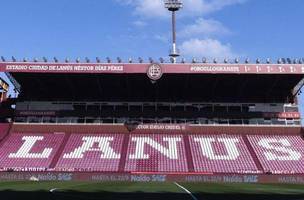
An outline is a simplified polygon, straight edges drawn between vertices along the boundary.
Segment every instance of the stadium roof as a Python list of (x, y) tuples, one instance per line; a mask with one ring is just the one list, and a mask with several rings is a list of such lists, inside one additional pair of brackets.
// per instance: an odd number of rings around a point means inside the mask
[(72, 100), (111, 101), (153, 101), (200, 102), (281, 102), (292, 101), (293, 90), (304, 77), (304, 64), (241, 64), (193, 63), (187, 63), (173, 64), (163, 63), (159, 64), (155, 63), (43, 63), (35, 62), (31, 63), (27, 62), (22, 63), (18, 62), (6, 62), (0, 64), (0, 71), (8, 72), (20, 83), (22, 91), (20, 97), (24, 99), (39, 100)]

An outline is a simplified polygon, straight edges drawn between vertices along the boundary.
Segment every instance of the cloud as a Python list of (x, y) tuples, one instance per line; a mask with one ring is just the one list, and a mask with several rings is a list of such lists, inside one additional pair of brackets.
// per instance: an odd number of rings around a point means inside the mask
[[(236, 4), (240, 4), (245, 2), (247, 0), (183, 0), (184, 7), (181, 16), (196, 16), (205, 15), (221, 10), (225, 7), (230, 6)], [(170, 16), (168, 11), (164, 7), (164, 0), (115, 0), (121, 4), (128, 5), (134, 7), (134, 13), (142, 17), (151, 18), (164, 18)]]
[(163, 0), (116, 0), (119, 2), (123, 4), (128, 5), (134, 7), (134, 14), (138, 15), (142, 17), (149, 18), (164, 18), (170, 16), (166, 9), (164, 8), (164, 4)]
[(184, 4), (184, 8), (186, 15), (197, 15), (195, 16), (201, 15), (205, 15), (221, 10), (226, 7), (231, 5), (244, 3), (247, 0), (183, 0)]
[(200, 18), (196, 20), (194, 24), (188, 25), (183, 28), (178, 34), (179, 36), (184, 37), (189, 37), (202, 36), (207, 37), (205, 36), (221, 35), (225, 35), (230, 33), (230, 31), (220, 22), (212, 19), (208, 19)]
[(133, 26), (134, 25), (138, 27), (143, 27), (147, 25), (148, 24), (144, 21), (140, 20), (137, 20), (133, 22)]
[(233, 51), (230, 44), (223, 44), (219, 41), (214, 39), (208, 39), (210, 38), (206, 39), (191, 39), (183, 42), (181, 46), (179, 47), (183, 56), (188, 56), (192, 57), (192, 56), (196, 57), (217, 58), (228, 58), (239, 57), (237, 53), (233, 52)]

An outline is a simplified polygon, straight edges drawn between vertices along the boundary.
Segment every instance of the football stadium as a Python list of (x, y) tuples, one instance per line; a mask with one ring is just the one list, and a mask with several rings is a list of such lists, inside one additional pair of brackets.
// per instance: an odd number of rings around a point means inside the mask
[[(184, 59), (178, 59), (179, 52), (176, 48), (175, 23), (175, 13), (183, 6), (179, 0), (166, 1), (166, 7), (172, 14), (173, 42), (169, 60), (161, 58), (156, 60), (152, 58), (145, 60), (141, 58), (127, 60), (106, 58), (66, 60), (50, 59), (19, 60), (14, 57), (7, 59), (1, 56), (0, 71), (5, 73), (10, 82), (0, 79), (0, 199), (89, 199), (165, 199), (240, 200), (244, 199), (261, 200), (273, 199), (286, 200), (304, 200), (304, 138), (299, 105), (298, 95), (304, 83), (304, 59), (279, 58), (276, 62), (257, 60), (256, 61), (233, 59), (218, 60), (194, 59), (188, 62)], [(16, 95), (8, 94), (12, 87)]]

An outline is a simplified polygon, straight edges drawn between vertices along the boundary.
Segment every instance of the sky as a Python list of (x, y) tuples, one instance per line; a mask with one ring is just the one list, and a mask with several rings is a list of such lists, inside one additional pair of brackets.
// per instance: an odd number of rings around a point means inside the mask
[[(62, 60), (67, 57), (72, 59), (88, 57), (93, 59), (97, 56), (103, 59), (110, 57), (114, 59), (119, 56), (125, 59), (142, 57), (146, 59), (151, 58), (167, 57), (170, 47), (171, 36), (170, 15), (163, 6), (163, 0), (21, 0), (0, 0), (0, 55), (9, 58), (14, 55), (17, 59), (27, 58), (31, 59), (45, 57), (51, 58), (55, 56)], [(269, 57), (274, 60), (280, 57), (300, 58), (304, 57), (304, 28), (303, 24), (304, 14), (304, 0), (183, 0), (185, 6), (177, 15), (177, 34), (178, 46), (183, 57), (189, 60), (194, 57), (220, 58), (250, 58), (254, 60), (258, 58), (265, 59)]]

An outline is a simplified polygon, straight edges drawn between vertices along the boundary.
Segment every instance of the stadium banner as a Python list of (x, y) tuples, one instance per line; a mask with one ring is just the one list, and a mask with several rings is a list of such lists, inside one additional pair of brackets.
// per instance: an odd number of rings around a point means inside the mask
[[(80, 134), (90, 133), (91, 134), (97, 133), (98, 134), (106, 133), (121, 134), (125, 134), (129, 133), (136, 134), (170, 134), (174, 133), (187, 134), (238, 134), (242, 135), (246, 134), (263, 135), (267, 134), (274, 135), (299, 135), (301, 132), (301, 126), (286, 127), (263, 126), (247, 126), (238, 125), (234, 126), (230, 125), (216, 125), (218, 126), (210, 125), (196, 125), (180, 124), (176, 125), (172, 124), (158, 124), (130, 125), (125, 124), (117, 125), (110, 124), (98, 125), (90, 124), (92, 125), (84, 124), (47, 124), (48, 130), (50, 132), (60, 132)], [(17, 123), (13, 125), (12, 130), (13, 132), (28, 133), (32, 133), (33, 131), (40, 132), (45, 132), (46, 125), (38, 124), (32, 124), (29, 127), (27, 123)]]
[(274, 113), (263, 113), (263, 117), (268, 118), (275, 118), (286, 119), (290, 118), (295, 119), (300, 119), (300, 113), (298, 112), (282, 112), (278, 113), (272, 112)]
[(189, 182), (196, 183), (194, 182), (209, 183), (267, 183), (290, 184), (304, 184), (304, 175), (276, 175), (254, 174), (201, 174), (193, 173), (183, 174), (150, 173), (113, 173), (91, 172), (0, 172), (0, 181), (74, 181), (109, 182), (141, 182), (145, 183), (152, 182)]
[[(155, 65), (158, 69), (157, 70), (165, 74), (211, 74), (209, 73), (216, 74), (304, 74), (304, 64), (226, 64), (204, 63), (172, 64), (168, 63), (164, 64), (136, 63), (62, 63), (20, 62), (2, 62), (0, 65), (0, 72), (8, 72), (31, 73), (102, 73), (120, 73), (143, 74), (151, 72), (155, 72)], [(149, 68), (153, 67), (152, 70)]]

